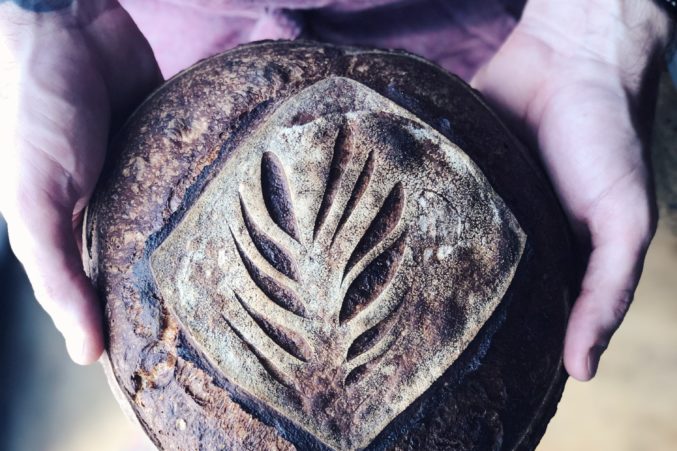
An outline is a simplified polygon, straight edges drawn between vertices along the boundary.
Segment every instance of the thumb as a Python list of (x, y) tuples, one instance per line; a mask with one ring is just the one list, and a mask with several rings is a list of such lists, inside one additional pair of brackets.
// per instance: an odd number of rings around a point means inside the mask
[(593, 248), (584, 275), (581, 292), (571, 312), (565, 340), (564, 355), (564, 364), (569, 374), (575, 378), (584, 381), (595, 376), (601, 355), (606, 349), (613, 334), (621, 323), (630, 305), (641, 274), (644, 259), (653, 231), (650, 216), (637, 215), (636, 211), (613, 216), (598, 230), (591, 230), (592, 244)]
[(75, 235), (73, 220), (73, 205), (60, 205), (50, 200), (48, 194), (34, 198), (25, 197), (23, 206), (6, 216), (10, 241), (13, 250), (23, 265), (33, 287), (36, 298), (53, 320), (56, 327), (64, 336), (69, 354), (77, 364), (90, 364), (97, 360), (103, 350), (103, 343), (100, 308), (95, 291), (84, 272)]

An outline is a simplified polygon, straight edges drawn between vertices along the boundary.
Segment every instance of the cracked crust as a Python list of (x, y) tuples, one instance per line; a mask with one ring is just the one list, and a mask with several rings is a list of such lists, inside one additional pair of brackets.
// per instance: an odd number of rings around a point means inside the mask
[[(85, 263), (106, 306), (110, 382), (160, 449), (361, 449), (534, 449), (554, 411), (566, 378), (560, 360), (572, 283), (569, 234), (563, 215), (539, 167), (469, 87), (437, 67), (409, 54), (295, 42), (250, 44), (204, 61), (166, 83), (139, 108), (116, 139), (105, 176), (89, 208), (85, 227)], [(387, 338), (404, 330), (399, 325), (418, 311), (398, 302), (423, 259), (476, 261), (476, 268), (451, 278), (461, 285), (500, 261), (506, 278), (491, 276), (497, 285), (476, 284), (486, 292), (480, 298), (497, 300), (453, 314), (475, 324), (457, 346), (449, 363), (430, 363), (428, 383), (407, 385), (400, 396), (378, 395), (385, 408), (379, 415), (376, 402), (365, 419), (381, 418), (379, 426), (353, 430), (328, 421), (342, 409), (334, 405), (327, 420), (315, 405), (293, 408), (293, 398), (280, 397), (278, 387), (296, 386), (297, 368), (312, 368), (313, 350), (327, 341), (315, 333), (299, 336), (293, 319), (279, 325), (258, 311), (247, 296), (228, 296), (237, 313), (217, 316), (235, 341), (251, 343), (240, 355), (276, 357), (258, 382), (248, 383), (241, 370), (249, 357), (234, 365), (220, 339), (209, 336), (214, 319), (194, 320), (211, 309), (192, 311), (183, 307), (199, 297), (195, 282), (218, 267), (188, 265), (195, 275), (180, 279), (180, 257), (209, 253), (208, 236), (217, 228), (201, 222), (209, 233), (192, 242), (190, 220), (209, 208), (209, 193), (220, 181), (236, 188), (226, 209), (238, 218), (224, 238), (248, 239), (221, 258), (242, 260), (242, 284), (230, 285), (247, 294), (246, 278), (252, 278), (282, 310), (308, 318), (330, 318), (297, 289), (293, 294), (279, 292), (281, 281), (296, 288), (311, 268), (298, 259), (299, 243), (318, 242), (329, 248), (337, 242), (337, 261), (345, 261), (348, 276), (355, 279), (383, 254), (373, 297), (347, 296), (334, 309), (338, 323), (356, 328), (345, 342), (349, 382), (360, 380), (359, 364), (386, 369), (388, 356), (425, 347), (423, 342), (408, 348)], [(421, 179), (407, 168), (425, 167), (402, 156), (389, 160), (359, 128), (368, 122), (372, 135), (397, 136), (395, 143), (418, 143), (437, 137), (483, 180), (466, 194), (468, 200), (495, 197), (495, 207), (512, 232), (503, 254), (453, 249), (414, 235), (421, 227), (413, 211), (436, 212), (429, 204), (434, 198), (452, 206), (447, 216), (471, 214), (462, 193), (442, 192), (444, 185), (422, 187), (405, 181)], [(314, 134), (310, 144), (326, 146), (321, 166), (309, 166), (305, 181), (293, 170), (283, 144), (263, 146), (266, 128), (276, 124)], [(352, 107), (321, 122), (316, 114), (322, 106), (289, 108), (303, 92), (321, 94), (317, 101), (339, 91), (346, 104), (375, 104), (373, 119), (355, 119)], [(438, 145), (421, 150), (432, 166), (424, 172), (432, 177), (454, 177), (456, 187), (464, 180), (435, 153)], [(228, 167), (251, 168), (262, 182), (229, 182)], [(299, 208), (298, 186), (319, 189), (307, 207)], [(308, 378), (305, 394), (321, 397), (322, 380)], [(371, 205), (382, 205), (383, 220), (369, 222)], [(412, 139), (401, 134), (404, 119), (417, 126)], [(401, 369), (416, 362), (410, 356), (399, 360)], [(442, 314), (426, 330), (445, 325)], [(450, 337), (429, 332), (421, 340)], [(379, 170), (388, 160), (393, 167), (379, 176)], [(170, 294), (183, 283), (183, 296)], [(420, 249), (419, 265), (414, 264), (415, 249)], [(184, 227), (186, 239), (173, 238)], [(321, 184), (310, 176), (323, 173)], [(390, 110), (395, 117), (379, 121)], [(351, 182), (339, 182), (344, 171)]]

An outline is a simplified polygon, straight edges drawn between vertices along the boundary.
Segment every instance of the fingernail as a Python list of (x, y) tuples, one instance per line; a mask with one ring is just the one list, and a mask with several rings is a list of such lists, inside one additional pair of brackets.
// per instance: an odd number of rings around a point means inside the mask
[(71, 359), (78, 364), (83, 364), (86, 357), (87, 349), (87, 343), (83, 335), (78, 334), (76, 335), (71, 335), (66, 341), (67, 349)]
[(590, 350), (588, 356), (588, 373), (590, 378), (593, 378), (596, 374), (598, 367), (601, 355), (605, 350), (607, 346), (599, 345), (594, 345)]

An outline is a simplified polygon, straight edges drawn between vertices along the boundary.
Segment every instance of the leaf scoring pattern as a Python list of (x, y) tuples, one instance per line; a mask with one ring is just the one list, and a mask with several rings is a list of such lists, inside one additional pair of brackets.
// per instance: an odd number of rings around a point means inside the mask
[[(396, 275), (404, 253), (407, 235), (406, 230), (386, 249), (372, 259), (349, 285), (340, 304), (338, 323), (344, 325), (373, 303), (379, 300)], [(290, 236), (298, 241), (299, 232), (295, 217), (291, 191), (282, 163), (273, 152), (264, 152), (261, 163), (261, 191), (267, 211), (273, 221)], [(342, 273), (335, 275), (340, 280), (375, 247), (392, 233), (402, 217), (405, 204), (405, 195), (402, 183), (397, 182), (392, 188), (368, 228), (351, 253)], [(349, 130), (341, 125), (337, 134), (320, 207), (317, 214), (313, 234), (315, 238), (326, 223), (329, 213), (335, 204), (345, 167), (349, 164), (351, 154), (348, 144)], [(255, 263), (246, 253), (231, 231), (237, 251), (251, 279), (272, 302), (302, 317), (308, 318), (308, 312), (296, 292), (278, 282)], [(312, 353), (311, 348), (300, 331), (293, 331), (279, 325), (265, 312), (256, 312), (235, 292), (236, 300), (264, 333), (288, 354), (303, 362), (308, 362)], [(299, 281), (298, 267), (291, 254), (261, 231), (240, 196), (241, 215), (247, 232), (259, 253), (276, 269), (294, 281)], [(403, 297), (393, 311), (368, 330), (359, 331), (358, 337), (343, 353), (346, 363), (371, 349), (391, 332), (404, 302)], [(362, 168), (336, 227), (334, 238), (356, 208), (368, 187), (375, 165), (375, 155), (371, 152)], [(229, 323), (230, 327), (248, 344), (266, 370), (278, 380), (284, 380), (284, 385), (298, 390), (300, 381), (289, 383), (293, 376), (281, 373), (273, 363), (261, 357), (262, 353)], [(352, 383), (364, 375), (373, 365), (368, 361), (350, 371), (344, 383)], [(373, 357), (371, 363), (380, 358), (380, 354)]]
[(352, 385), (360, 381), (364, 377), (365, 377), (369, 370), (377, 366), (387, 353), (394, 345), (396, 341), (396, 338), (390, 342), (386, 348), (385, 348), (370, 360), (352, 369), (348, 374), (345, 379), (345, 385), (348, 386)]

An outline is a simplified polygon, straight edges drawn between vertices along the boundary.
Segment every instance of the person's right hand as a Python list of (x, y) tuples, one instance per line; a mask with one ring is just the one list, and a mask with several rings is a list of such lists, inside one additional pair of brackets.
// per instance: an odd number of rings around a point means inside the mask
[(519, 24), (491, 61), (475, 78), (473, 83), (537, 151), (575, 233), (585, 270), (577, 300), (572, 307), (564, 345), (563, 360), (569, 375), (583, 381), (591, 379), (596, 373), (600, 357), (628, 310), (640, 277), (645, 256), (656, 226), (656, 212), (648, 150), (661, 61), (674, 24), (655, 3), (630, 0), (567, 1), (529, 0)]
[[(0, 2), (0, 179), (1, 183), (0, 210), (6, 218), (12, 249), (25, 268), (38, 300), (64, 336), (71, 357), (76, 363), (85, 364), (95, 362), (103, 351), (101, 312), (96, 294), (84, 272), (79, 251), (82, 216), (100, 173), (105, 157), (111, 123), (124, 118), (149, 91), (161, 82), (161, 77), (150, 47), (131, 19), (115, 0), (65, 0), (58, 2), (36, 1), (31, 8), (16, 6), (27, 2)], [(40, 6), (50, 6), (56, 10), (40, 12)]]

